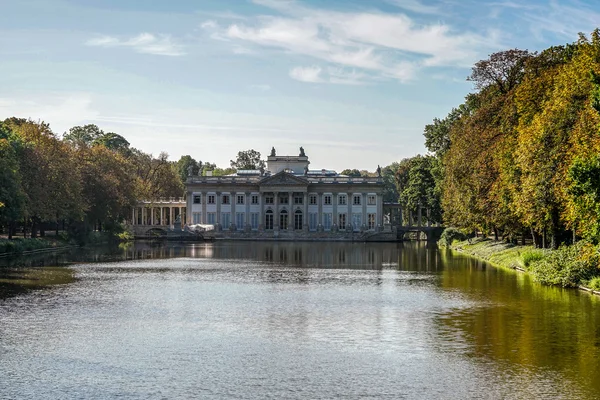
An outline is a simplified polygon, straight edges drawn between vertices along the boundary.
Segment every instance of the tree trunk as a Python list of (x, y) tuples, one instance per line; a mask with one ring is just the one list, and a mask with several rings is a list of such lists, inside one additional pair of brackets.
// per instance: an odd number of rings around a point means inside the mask
[(542, 240), (542, 248), (546, 248), (547, 237), (546, 236), (546, 228), (543, 229)]
[(521, 237), (521, 245), (524, 246), (525, 246), (526, 240), (525, 238), (526, 234), (525, 230), (523, 230)]
[(540, 248), (540, 237), (539, 233), (535, 231), (533, 227), (532, 226), (531, 231), (532, 239), (534, 248)]
[(10, 221), (8, 225), (8, 240), (10, 240), (12, 239), (14, 223), (13, 221)]
[(498, 230), (494, 225), (493, 229), (494, 235), (494, 240), (497, 241), (499, 240)]
[(37, 238), (37, 228), (36, 219), (35, 217), (31, 219), (31, 228), (30, 237), (33, 238)]

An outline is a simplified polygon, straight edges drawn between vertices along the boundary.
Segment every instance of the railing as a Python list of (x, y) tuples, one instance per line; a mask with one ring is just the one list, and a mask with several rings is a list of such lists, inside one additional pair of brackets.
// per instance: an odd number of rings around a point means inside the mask
[(169, 204), (179, 204), (183, 203), (184, 206), (186, 202), (186, 197), (171, 197), (169, 198), (162, 198), (151, 200), (140, 200), (138, 201), (138, 205), (146, 204), (150, 205)]
[[(310, 183), (342, 184), (354, 183), (357, 184), (382, 184), (383, 180), (378, 177), (332, 177), (296, 176), (305, 179)], [(188, 177), (187, 183), (259, 183), (264, 177), (242, 177), (244, 176), (236, 177), (206, 177)]]

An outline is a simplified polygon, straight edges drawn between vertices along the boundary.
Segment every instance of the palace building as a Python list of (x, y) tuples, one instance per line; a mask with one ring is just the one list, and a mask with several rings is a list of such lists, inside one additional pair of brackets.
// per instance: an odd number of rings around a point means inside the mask
[(195, 176), (190, 173), (186, 182), (185, 210), (184, 215), (186, 225), (213, 225), (217, 234), (227, 237), (340, 237), (381, 231), (383, 224), (383, 181), (378, 167), (378, 177), (350, 177), (325, 169), (311, 169), (309, 159), (301, 146), (298, 156), (278, 156), (273, 148), (266, 162), (266, 168), (259, 170), (238, 170), (236, 174), (225, 176)]

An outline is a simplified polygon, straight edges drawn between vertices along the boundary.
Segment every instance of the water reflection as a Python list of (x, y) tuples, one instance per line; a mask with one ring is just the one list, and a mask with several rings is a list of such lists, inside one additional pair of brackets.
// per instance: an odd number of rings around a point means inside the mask
[[(41, 396), (50, 386), (56, 398), (77, 386), (98, 397), (151, 397), (159, 387), (165, 397), (194, 397), (201, 393), (213, 398), (232, 397), (246, 398), (283, 397), (307, 398), (330, 397), (420, 398), (427, 397), (458, 398), (595, 398), (600, 387), (600, 298), (571, 290), (542, 287), (523, 274), (491, 267), (482, 262), (420, 243), (343, 243), (237, 242), (156, 244), (139, 243), (101, 249), (80, 249), (61, 254), (0, 261), (0, 287), (29, 289), (22, 279), (37, 270), (65, 278), (57, 290), (15, 297), (0, 293), (0, 348), (3, 361), (0, 365), (0, 386), (10, 388), (7, 397)], [(25, 372), (35, 368), (53, 372), (52, 377), (41, 374), (39, 386), (32, 384)], [(53, 386), (48, 382), (56, 376), (61, 379)]]

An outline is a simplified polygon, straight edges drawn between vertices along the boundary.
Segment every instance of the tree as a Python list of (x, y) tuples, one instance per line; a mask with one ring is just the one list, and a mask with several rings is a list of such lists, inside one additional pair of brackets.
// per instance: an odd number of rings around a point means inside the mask
[(110, 150), (114, 151), (118, 151), (126, 155), (130, 154), (130, 143), (122, 136), (118, 134), (111, 132), (106, 133), (102, 132), (100, 136), (93, 140), (92, 145), (97, 145), (105, 147)]
[(78, 148), (84, 146), (88, 147), (92, 145), (93, 142), (97, 140), (105, 134), (97, 125), (91, 124), (81, 126), (77, 126), (70, 128), (69, 132), (63, 134), (63, 140), (69, 143), (72, 147)]
[[(17, 154), (7, 139), (2, 138), (0, 141), (0, 224), (8, 226), (8, 236), (11, 240), (15, 222), (22, 218), (23, 214), (25, 200), (25, 196), (22, 189)], [(0, 130), (4, 129), (0, 123)]]
[(189, 174), (189, 167), (192, 166), (192, 175), (199, 175), (201, 169), (202, 163), (201, 161), (197, 161), (189, 155), (185, 155), (180, 158), (177, 162), (177, 170), (180, 178), (182, 182), (186, 181)]
[(500, 93), (505, 94), (512, 90), (520, 81), (524, 74), (526, 61), (535, 55), (535, 53), (530, 53), (526, 50), (513, 49), (491, 54), (489, 59), (477, 62), (473, 68), (472, 73), (467, 80), (474, 82), (476, 89), (484, 89), (492, 85), (496, 86)]
[(359, 177), (361, 176), (361, 172), (357, 169), (346, 169), (340, 172), (341, 175), (346, 175), (350, 177)]
[(231, 167), (237, 170), (255, 170), (265, 168), (265, 162), (261, 158), (261, 153), (251, 149), (250, 150), (242, 151), (238, 152), (236, 160), (231, 160), (230, 163)]

